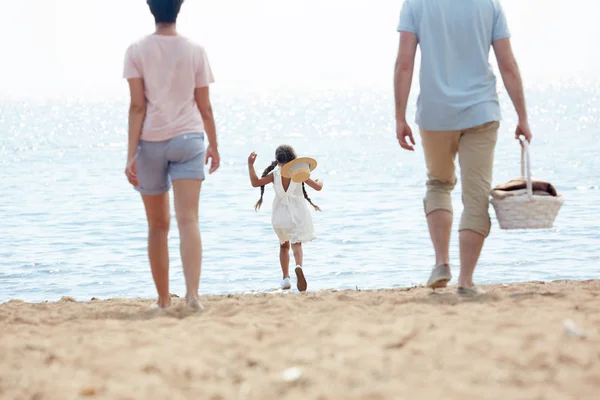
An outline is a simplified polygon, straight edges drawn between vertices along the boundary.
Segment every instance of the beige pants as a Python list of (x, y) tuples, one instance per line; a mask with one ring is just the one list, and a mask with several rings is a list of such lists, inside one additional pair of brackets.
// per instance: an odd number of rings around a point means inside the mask
[(455, 172), (455, 158), (458, 153), (461, 174), (463, 210), (459, 230), (471, 230), (487, 237), (490, 230), (491, 224), (488, 210), (492, 179), (494, 152), (500, 122), (494, 121), (472, 128), (459, 131), (434, 131), (420, 130), (426, 162), (428, 178), (427, 183), (427, 191), (424, 201), (424, 208), (427, 215), (436, 210), (445, 210), (452, 213), (451, 193), (455, 186), (457, 180)]

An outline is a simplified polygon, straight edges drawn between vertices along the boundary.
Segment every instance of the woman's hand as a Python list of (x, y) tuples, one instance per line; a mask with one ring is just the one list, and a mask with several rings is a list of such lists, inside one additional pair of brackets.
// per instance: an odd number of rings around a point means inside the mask
[(205, 164), (208, 164), (210, 158), (211, 161), (209, 170), (209, 174), (213, 173), (219, 168), (220, 164), (220, 155), (217, 147), (212, 145), (209, 145), (207, 149), (206, 154)]
[(248, 164), (250, 165), (254, 165), (255, 161), (257, 157), (257, 154), (254, 152), (253, 152), (249, 155), (248, 160)]
[(134, 186), (138, 186), (137, 169), (135, 159), (135, 157), (130, 157), (127, 162), (126, 166), (125, 173), (130, 184)]

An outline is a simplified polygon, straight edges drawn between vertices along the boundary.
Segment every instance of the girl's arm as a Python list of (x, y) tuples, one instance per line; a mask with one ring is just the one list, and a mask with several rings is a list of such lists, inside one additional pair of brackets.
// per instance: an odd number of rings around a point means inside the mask
[(309, 178), (306, 182), (307, 185), (313, 189), (317, 191), (321, 191), (323, 187), (323, 182), (320, 180), (319, 179), (313, 180)]
[(259, 187), (267, 185), (265, 184), (273, 183), (273, 174), (271, 173), (265, 176), (260, 178), (258, 177), (254, 168), (254, 164), (257, 155), (253, 151), (248, 159), (248, 163), (249, 175), (252, 187)]

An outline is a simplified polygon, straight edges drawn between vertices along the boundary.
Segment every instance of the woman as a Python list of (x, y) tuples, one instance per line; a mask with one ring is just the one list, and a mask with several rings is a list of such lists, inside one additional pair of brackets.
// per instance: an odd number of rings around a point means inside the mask
[[(153, 277), (159, 297), (153, 308), (160, 309), (170, 307), (168, 237), (170, 221), (169, 191), (172, 181), (174, 193), (175, 212), (180, 235), (180, 249), (186, 285), (186, 303), (191, 309), (202, 310), (198, 292), (201, 269), (202, 251), (198, 219), (199, 196), (204, 174), (204, 164), (211, 160), (209, 173), (216, 172), (220, 163), (215, 125), (209, 94), (209, 84), (214, 81), (204, 48), (177, 34), (176, 22), (183, 0), (147, 0), (148, 5), (156, 23), (156, 33), (143, 38), (129, 47), (125, 57), (124, 75), (130, 86), (129, 133), (127, 160), (125, 172), (129, 181), (142, 196), (148, 223), (148, 254)], [(204, 132), (208, 138), (209, 144), (205, 149)]]

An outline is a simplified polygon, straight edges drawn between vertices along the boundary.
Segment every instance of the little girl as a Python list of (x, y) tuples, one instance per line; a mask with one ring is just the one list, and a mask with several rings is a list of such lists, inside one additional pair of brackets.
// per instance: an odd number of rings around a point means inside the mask
[(250, 180), (253, 187), (261, 187), (261, 194), (260, 199), (254, 207), (257, 212), (262, 205), (265, 185), (270, 183), (274, 184), (276, 196), (273, 203), (272, 218), (273, 228), (280, 241), (280, 261), (283, 274), (281, 289), (286, 290), (292, 288), (289, 273), (289, 256), (290, 242), (292, 248), (296, 264), (295, 272), (297, 277), (297, 289), (303, 293), (307, 288), (307, 283), (302, 270), (303, 259), (302, 244), (315, 239), (311, 214), (306, 202), (310, 203), (319, 212), (319, 207), (312, 203), (306, 192), (305, 183), (315, 190), (320, 191), (323, 186), (322, 181), (309, 179), (304, 183), (296, 183), (289, 178), (281, 177), (281, 168), (287, 163), (297, 158), (292, 146), (282, 145), (276, 149), (275, 160), (264, 171), (261, 178), (258, 178), (254, 168), (254, 163), (257, 156), (253, 151), (248, 158), (248, 163)]

